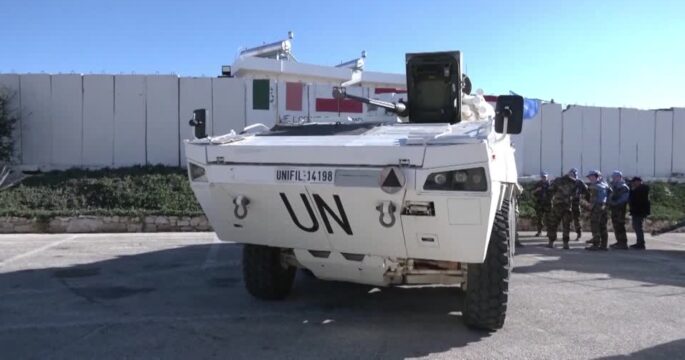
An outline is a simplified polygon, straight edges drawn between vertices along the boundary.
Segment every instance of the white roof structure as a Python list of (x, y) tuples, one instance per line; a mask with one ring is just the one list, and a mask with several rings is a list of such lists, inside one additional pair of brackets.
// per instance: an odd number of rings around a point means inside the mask
[[(234, 76), (243, 77), (251, 77), (256, 75), (260, 75), (270, 77), (276, 76), (284, 79), (295, 79), (303, 81), (318, 83), (334, 83), (338, 84), (351, 79), (353, 70), (349, 68), (345, 68), (301, 63), (290, 61), (256, 57), (244, 57), (236, 60), (232, 66), (232, 72)], [(363, 71), (360, 86), (379, 86), (404, 88), (406, 86), (404, 74), (399, 74), (376, 72), (371, 72)]]

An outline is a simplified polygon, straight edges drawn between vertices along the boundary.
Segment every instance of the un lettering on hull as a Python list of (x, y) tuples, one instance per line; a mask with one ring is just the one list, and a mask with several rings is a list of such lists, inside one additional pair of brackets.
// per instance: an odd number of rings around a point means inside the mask
[(313, 209), (317, 210), (325, 226), (325, 230), (330, 234), (334, 233), (332, 224), (333, 220), (346, 234), (352, 236), (353, 233), (343, 205), (339, 196), (334, 194), (333, 199), (335, 203), (335, 210), (325, 202), (319, 194), (313, 194), (314, 206), (310, 203), (306, 194), (301, 193), (300, 198), (306, 209), (311, 226), (307, 226), (303, 225), (298, 216), (293, 209), (289, 199), (286, 194), (281, 192), (279, 194), (293, 222), (296, 226), (304, 231), (311, 232), (315, 232), (319, 230), (319, 223)]
[[(315, 204), (313, 199), (308, 193), (305, 187), (300, 185), (292, 185), (277, 187), (266, 184), (222, 184), (207, 188), (211, 193), (207, 195), (210, 199), (206, 203), (217, 204), (214, 210), (207, 213), (213, 226), (221, 239), (231, 241), (287, 248), (298, 248), (312, 250), (332, 250), (325, 232), (325, 227), (315, 207), (311, 207), (317, 224), (316, 226), (309, 216), (306, 204)], [(233, 199), (241, 195), (246, 196), (250, 201), (247, 207), (247, 214), (242, 220), (235, 217)], [(281, 199), (281, 193), (289, 199), (292, 211), (297, 215), (302, 227), (307, 228), (318, 227), (317, 231), (304, 231), (294, 223), (288, 210)], [(303, 193), (307, 199), (306, 203), (300, 198)]]
[[(405, 190), (391, 195), (385, 193), (379, 188), (350, 188), (325, 185), (296, 185), (280, 186), (253, 184), (221, 184), (198, 191), (198, 200), (205, 196), (207, 201), (200, 201), (215, 207), (207, 213), (213, 226), (221, 239), (243, 243), (259, 244), (277, 247), (335, 251), (358, 254), (399, 257), (406, 257), (406, 248), (399, 213)], [(376, 208), (382, 201), (392, 201), (397, 207), (397, 220), (392, 227), (384, 227), (379, 220), (379, 212)], [(235, 217), (233, 199), (242, 194), (250, 199), (246, 215), (242, 220)]]
[[(319, 232), (326, 235), (333, 250), (348, 253), (398, 257), (406, 257), (406, 247), (399, 213), (405, 194), (405, 189), (392, 194), (385, 193), (378, 187), (335, 187), (315, 184), (306, 186), (312, 197), (316, 215), (321, 219)], [(383, 226), (379, 220), (380, 214), (376, 207), (384, 201), (391, 201), (396, 207), (396, 222), (390, 227)], [(316, 204), (317, 200), (327, 220), (322, 216)], [(344, 223), (349, 223), (351, 235), (345, 229)], [(326, 220), (328, 223), (332, 231), (328, 231)], [(340, 209), (345, 210), (343, 219)]]

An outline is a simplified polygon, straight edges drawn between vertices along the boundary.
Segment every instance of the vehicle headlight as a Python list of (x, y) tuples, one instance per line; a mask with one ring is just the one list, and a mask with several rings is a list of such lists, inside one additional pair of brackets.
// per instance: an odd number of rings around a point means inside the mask
[(193, 163), (189, 163), (188, 171), (189, 171), (190, 180), (196, 182), (207, 182), (208, 180), (207, 178), (205, 169), (202, 167)]
[(442, 186), (446, 184), (448, 179), (447, 174), (443, 173), (438, 173), (433, 176), (433, 180), (437, 185), (441, 185)]
[(430, 174), (427, 178), (423, 188), (425, 190), (458, 191), (487, 191), (487, 186), (485, 169), (481, 167), (480, 168), (464, 169), (434, 173)]
[(459, 171), (454, 171), (452, 177), (456, 183), (466, 183), (468, 179), (468, 175), (466, 172), (466, 171), (461, 170)]

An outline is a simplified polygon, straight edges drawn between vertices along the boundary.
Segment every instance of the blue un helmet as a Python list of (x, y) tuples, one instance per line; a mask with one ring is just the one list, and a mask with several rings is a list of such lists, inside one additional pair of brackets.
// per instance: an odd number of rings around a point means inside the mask
[(600, 171), (598, 170), (592, 170), (585, 176), (587, 177), (594, 176), (598, 178), (600, 178), (602, 175)]
[(622, 171), (616, 170), (612, 173), (612, 181), (616, 182), (621, 180), (623, 177)]

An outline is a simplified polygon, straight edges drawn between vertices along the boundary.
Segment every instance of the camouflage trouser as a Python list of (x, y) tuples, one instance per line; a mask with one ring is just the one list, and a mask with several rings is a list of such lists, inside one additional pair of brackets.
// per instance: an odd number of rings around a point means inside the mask
[(582, 233), (581, 214), (580, 199), (574, 199), (572, 203), (572, 216), (574, 227), (576, 233), (581, 234)]
[(535, 220), (537, 232), (541, 232), (546, 224), (548, 215), (550, 211), (550, 207), (548, 204), (544, 204), (536, 203), (535, 206)]
[(590, 213), (590, 218), (592, 234), (592, 240), (593, 244), (605, 248), (607, 247), (608, 239), (607, 223), (608, 219), (608, 212), (605, 205), (593, 205), (592, 209)]
[(627, 244), (626, 223), (626, 206), (611, 207), (611, 218), (615, 236), (617, 243), (622, 244)]
[(562, 234), (564, 243), (569, 242), (570, 238), (570, 227), (572, 215), (570, 207), (568, 204), (564, 205), (560, 204), (552, 207), (552, 210), (548, 218), (547, 229), (547, 235), (550, 242), (556, 241), (557, 237), (557, 229), (560, 222), (562, 225)]

